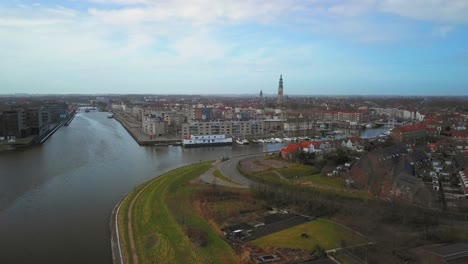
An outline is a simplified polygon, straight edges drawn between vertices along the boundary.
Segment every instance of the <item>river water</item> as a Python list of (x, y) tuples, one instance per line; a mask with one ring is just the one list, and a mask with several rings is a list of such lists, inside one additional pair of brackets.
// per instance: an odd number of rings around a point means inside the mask
[(70, 126), (61, 128), (47, 141), (42, 145), (10, 152), (0, 153), (0, 263), (111, 263), (109, 219), (113, 206), (127, 193), (140, 184), (164, 172), (183, 165), (205, 160), (218, 159), (222, 156), (228, 156), (281, 149), (281, 144), (198, 148), (184, 149), (180, 147), (140, 147), (119, 123), (113, 119), (106, 118), (106, 113), (91, 112), (78, 114)]

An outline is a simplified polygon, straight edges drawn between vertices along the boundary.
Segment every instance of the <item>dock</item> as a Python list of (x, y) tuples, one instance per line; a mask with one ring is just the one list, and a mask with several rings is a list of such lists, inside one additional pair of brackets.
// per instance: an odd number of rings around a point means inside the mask
[(35, 140), (36, 143), (41, 144), (42, 144), (54, 134), (64, 123), (62, 122), (58, 124), (54, 127), (54, 128), (48, 131), (48, 132), (41, 136), (38, 136)]
[(167, 146), (172, 145), (176, 146), (182, 144), (182, 139), (174, 137), (159, 137), (154, 139), (150, 139), (149, 135), (143, 132), (140, 124), (133, 123), (129, 121), (123, 116), (117, 112), (113, 114), (114, 119), (120, 123), (140, 146)]

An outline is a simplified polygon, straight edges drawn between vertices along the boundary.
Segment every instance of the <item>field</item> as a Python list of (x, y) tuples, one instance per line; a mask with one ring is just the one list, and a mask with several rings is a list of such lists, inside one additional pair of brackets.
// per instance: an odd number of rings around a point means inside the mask
[[(366, 238), (354, 232), (332, 222), (325, 220), (319, 219), (290, 228), (258, 239), (251, 242), (251, 244), (264, 248), (268, 247), (289, 248), (293, 248), (309, 250), (313, 250), (318, 245), (326, 250), (340, 247), (343, 245), (355, 245), (365, 243), (367, 242)], [(301, 234), (307, 234), (308, 238), (303, 238)]]
[(135, 201), (131, 217), (136, 251), (138, 263), (239, 263), (238, 257), (229, 245), (213, 230), (209, 224), (194, 211), (191, 198), (202, 186), (192, 185), (188, 183), (212, 167), (211, 163), (207, 162), (180, 168), (167, 173), (133, 191), (122, 205), (119, 215), (119, 225), (124, 243), (125, 257), (128, 263), (136, 263), (135, 258), (131, 254), (127, 215), (131, 202), (139, 190), (143, 190)]
[(365, 191), (352, 190), (346, 187), (343, 178), (335, 177), (322, 176), (316, 168), (312, 166), (295, 163), (287, 162), (283, 160), (270, 160), (262, 157), (257, 159), (242, 161), (238, 169), (246, 176), (257, 182), (264, 183), (271, 185), (282, 186), (288, 185), (293, 186), (301, 186), (306, 188), (304, 189), (312, 189), (318, 192), (334, 196), (339, 196), (345, 198), (350, 198), (362, 200), (366, 200), (370, 198), (369, 194)]

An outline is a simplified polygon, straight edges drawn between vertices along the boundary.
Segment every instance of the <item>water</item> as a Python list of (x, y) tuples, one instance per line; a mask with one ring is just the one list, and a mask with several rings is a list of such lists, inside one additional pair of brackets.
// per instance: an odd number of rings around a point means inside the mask
[(140, 184), (170, 169), (202, 160), (213, 160), (225, 156), (244, 154), (268, 150), (278, 150), (282, 144), (196, 148), (184, 149), (180, 147), (140, 147), (117, 121), (106, 117), (106, 113), (91, 112), (78, 114), (69, 127), (61, 127), (47, 142), (40, 146), (0, 154), (0, 263), (111, 263), (109, 219), (112, 208), (124, 195)]
[(381, 134), (388, 131), (391, 128), (387, 128), (384, 127), (380, 128), (372, 128), (364, 130), (361, 132), (360, 137), (365, 139), (370, 138), (376, 138)]

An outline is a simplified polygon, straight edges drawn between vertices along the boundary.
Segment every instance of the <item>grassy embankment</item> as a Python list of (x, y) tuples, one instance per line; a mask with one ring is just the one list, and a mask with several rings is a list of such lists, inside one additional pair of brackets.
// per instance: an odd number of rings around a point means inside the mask
[(238, 263), (239, 259), (232, 249), (210, 226), (191, 206), (192, 196), (200, 189), (205, 187), (190, 184), (189, 182), (208, 170), (211, 166), (211, 162), (205, 162), (176, 169), (161, 176), (139, 187), (129, 195), (122, 205), (119, 215), (119, 228), (121, 232), (125, 254), (128, 263), (134, 263), (130, 249), (127, 213), (131, 202), (139, 190), (148, 186), (140, 195), (133, 206), (132, 225), (139, 263)]
[[(327, 250), (341, 247), (343, 244), (348, 245), (356, 245), (368, 242), (366, 238), (341, 226), (329, 221), (320, 219), (309, 222), (281, 231), (255, 240), (251, 243), (256, 246), (265, 247), (294, 248), (309, 250), (313, 250), (318, 245)], [(306, 234), (310, 237), (306, 238), (301, 237), (302, 234)]]
[(217, 178), (227, 182), (235, 185), (240, 186), (240, 184), (225, 176), (218, 170), (214, 171), (213, 175)]
[(312, 166), (300, 164), (291, 164), (288, 167), (276, 169), (271, 168), (258, 172), (249, 172), (245, 170), (239, 165), (238, 168), (245, 176), (255, 181), (269, 185), (276, 186), (288, 186), (301, 187), (306, 190), (309, 189), (314, 189), (314, 191), (325, 194), (347, 198), (352, 198), (360, 200), (366, 200), (370, 198), (368, 193), (365, 191), (359, 191), (351, 190), (345, 187), (344, 179), (337, 177), (322, 176), (319, 171), (319, 170)]

